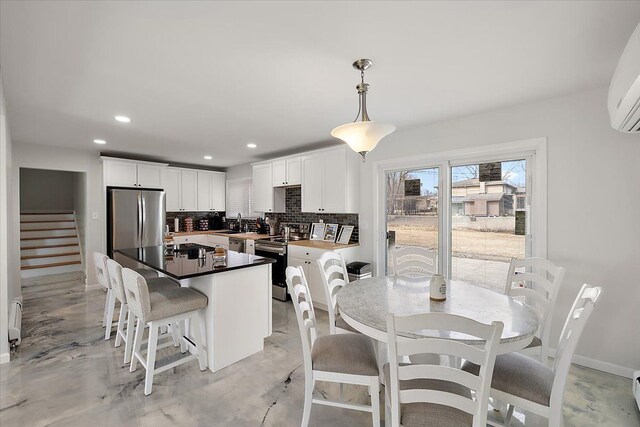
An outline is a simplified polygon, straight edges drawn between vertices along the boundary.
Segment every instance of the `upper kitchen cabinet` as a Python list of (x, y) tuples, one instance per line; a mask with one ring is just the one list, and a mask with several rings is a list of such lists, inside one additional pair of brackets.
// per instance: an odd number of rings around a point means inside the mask
[(197, 211), (225, 211), (226, 174), (224, 172), (197, 171)]
[(169, 167), (165, 169), (163, 180), (165, 184), (164, 188), (166, 195), (166, 210), (170, 212), (173, 211), (197, 211), (198, 174), (197, 170), (175, 168)]
[(104, 176), (104, 182), (105, 186), (129, 187), (144, 188), (154, 188), (163, 189), (163, 172), (166, 168), (167, 164), (119, 159), (102, 157)]
[(329, 213), (358, 213), (359, 209), (359, 158), (344, 146), (313, 152), (302, 156), (302, 170), (301, 191), (302, 195), (301, 206), (302, 212)]
[(273, 183), (273, 166), (272, 162), (253, 165), (252, 198), (253, 210), (260, 213), (281, 212), (285, 212), (284, 188), (274, 188)]
[(272, 181), (273, 187), (292, 186), (301, 184), (301, 156), (296, 156), (292, 157), (274, 160), (272, 163), (273, 173)]

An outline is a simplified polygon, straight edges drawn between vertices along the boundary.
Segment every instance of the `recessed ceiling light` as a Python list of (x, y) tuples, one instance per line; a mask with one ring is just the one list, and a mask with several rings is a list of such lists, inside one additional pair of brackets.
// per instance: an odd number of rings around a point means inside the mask
[(254, 143), (248, 143), (247, 146), (249, 148), (255, 148), (258, 146)]
[(208, 160), (212, 160), (212, 156), (208, 155), (206, 155), (205, 154), (204, 159)]
[(114, 117), (116, 121), (124, 123), (128, 123), (131, 122), (131, 119), (128, 117), (120, 115), (117, 115)]
[(97, 144), (103, 145), (106, 144), (106, 141), (101, 139), (94, 139), (93, 142)]

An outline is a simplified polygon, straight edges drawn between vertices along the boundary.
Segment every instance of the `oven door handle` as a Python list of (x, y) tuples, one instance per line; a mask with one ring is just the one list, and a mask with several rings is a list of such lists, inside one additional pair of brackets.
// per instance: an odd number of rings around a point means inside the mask
[(285, 255), (286, 253), (286, 247), (276, 247), (264, 245), (256, 244), (255, 247), (255, 251), (261, 251), (270, 253), (274, 253), (280, 255)]

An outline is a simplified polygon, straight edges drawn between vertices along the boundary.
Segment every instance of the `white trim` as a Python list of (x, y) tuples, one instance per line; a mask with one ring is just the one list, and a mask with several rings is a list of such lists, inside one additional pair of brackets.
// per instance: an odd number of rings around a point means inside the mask
[[(439, 226), (444, 230), (448, 230), (450, 210), (447, 203), (442, 203), (450, 192), (447, 184), (449, 180), (443, 178), (450, 175), (450, 165), (464, 162), (490, 160), (510, 160), (516, 157), (531, 157), (530, 169), (533, 175), (531, 209), (538, 213), (533, 221), (532, 233), (534, 240), (531, 256), (547, 258), (547, 137), (539, 137), (530, 139), (472, 147), (400, 158), (380, 160), (373, 162), (372, 173), (372, 180), (374, 184), (373, 241), (373, 251), (376, 275), (384, 275), (384, 252), (386, 248), (386, 236), (382, 226), (381, 213), (385, 212), (385, 201), (382, 192), (386, 184), (384, 180), (387, 171), (439, 167), (439, 180), (441, 187), (439, 194), (439, 203), (441, 210)], [(438, 238), (444, 254), (448, 253), (451, 238)], [(448, 275), (449, 263), (440, 256), (440, 267), (443, 274)]]
[[(572, 361), (573, 364), (593, 369), (607, 373), (631, 379), (633, 379), (634, 368), (619, 365), (575, 354), (574, 355)], [(555, 348), (549, 348), (549, 357), (555, 358), (556, 350)]]
[(0, 365), (2, 364), (9, 363), (10, 361), (10, 353), (3, 353), (1, 354), (0, 355)]

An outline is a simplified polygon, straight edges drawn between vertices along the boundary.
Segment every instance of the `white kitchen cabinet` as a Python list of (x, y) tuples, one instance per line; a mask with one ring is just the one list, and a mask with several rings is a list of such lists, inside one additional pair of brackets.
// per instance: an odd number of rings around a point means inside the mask
[(109, 186), (141, 188), (154, 188), (163, 189), (162, 173), (168, 164), (164, 164), (102, 157), (104, 185)]
[(354, 153), (348, 151), (346, 147), (336, 147), (311, 153), (302, 157), (302, 171), (301, 190), (302, 194), (301, 207), (303, 212), (328, 213), (359, 213), (359, 175), (360, 177), (358, 158)]
[(225, 211), (226, 174), (222, 172), (197, 171), (197, 211)]
[(229, 238), (225, 236), (213, 235), (207, 235), (206, 238), (206, 243), (203, 243), (209, 246), (214, 247), (218, 246), (222, 247), (226, 250), (229, 250)]
[(266, 213), (271, 212), (284, 212), (285, 208), (284, 188), (274, 188), (272, 184), (273, 170), (273, 164), (271, 162), (253, 165), (252, 196), (252, 203), (254, 212)]
[(192, 235), (176, 236), (175, 235), (173, 239), (176, 244), (193, 243), (201, 244), (205, 245), (207, 242), (207, 237), (209, 237), (205, 234), (194, 234)]
[(255, 255), (255, 240), (251, 239), (246, 239), (245, 242), (245, 253), (253, 255)]
[(272, 164), (273, 171), (272, 182), (273, 187), (300, 185), (301, 181), (301, 159), (300, 155), (295, 157), (292, 157), (274, 160)]
[(165, 184), (166, 202), (166, 211), (170, 212), (181, 211), (197, 211), (198, 182), (196, 170), (175, 168), (170, 167), (165, 169), (163, 179)]

